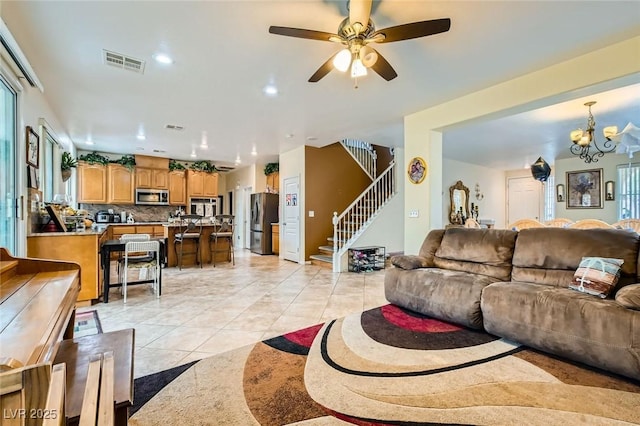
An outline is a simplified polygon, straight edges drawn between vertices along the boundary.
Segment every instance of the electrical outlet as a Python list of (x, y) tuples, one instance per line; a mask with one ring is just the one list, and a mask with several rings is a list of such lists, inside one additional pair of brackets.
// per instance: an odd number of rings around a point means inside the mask
[(418, 218), (419, 216), (419, 210), (411, 210), (409, 213), (409, 218)]
[(315, 211), (309, 211), (308, 214), (309, 217), (314, 217), (315, 215)]

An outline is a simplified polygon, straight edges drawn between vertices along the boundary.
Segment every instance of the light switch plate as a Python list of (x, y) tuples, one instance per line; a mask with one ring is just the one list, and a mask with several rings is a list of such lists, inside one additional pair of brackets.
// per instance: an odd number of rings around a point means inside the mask
[(311, 209), (308, 213), (309, 218), (310, 217), (314, 217), (315, 215), (315, 211), (311, 211)]
[(419, 216), (419, 210), (411, 210), (409, 213), (409, 218), (418, 218)]

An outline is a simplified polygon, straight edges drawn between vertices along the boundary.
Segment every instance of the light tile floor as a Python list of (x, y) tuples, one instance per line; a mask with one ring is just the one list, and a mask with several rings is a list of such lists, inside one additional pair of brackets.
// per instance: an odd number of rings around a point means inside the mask
[(162, 296), (156, 299), (149, 285), (129, 286), (125, 305), (118, 289), (111, 289), (108, 304), (100, 303), (78, 311), (97, 309), (104, 332), (127, 328), (135, 328), (135, 378), (210, 356), (291, 331), (385, 304), (383, 284), (384, 271), (364, 273), (334, 273), (329, 269), (311, 265), (301, 265), (279, 259), (275, 256), (259, 256), (244, 250), (237, 251), (235, 267), (228, 263), (185, 268), (167, 268), (163, 270)]

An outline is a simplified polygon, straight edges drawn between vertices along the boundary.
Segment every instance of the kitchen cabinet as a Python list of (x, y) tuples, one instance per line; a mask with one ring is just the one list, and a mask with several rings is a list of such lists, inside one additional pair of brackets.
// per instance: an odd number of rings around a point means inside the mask
[(165, 189), (169, 189), (169, 171), (164, 169), (157, 169), (136, 167), (135, 175), (136, 183), (135, 187), (138, 188)]
[(112, 204), (134, 204), (134, 173), (126, 167), (118, 164), (109, 164), (107, 167), (107, 180), (108, 184), (107, 199), (107, 203)]
[(218, 196), (218, 173), (208, 173), (191, 170), (187, 170), (187, 198), (212, 198)]
[(187, 204), (186, 185), (186, 180), (185, 171), (173, 171), (169, 173), (169, 205), (181, 205), (183, 206)]
[(101, 204), (107, 203), (107, 166), (96, 164), (91, 164), (84, 162), (78, 162), (77, 170), (78, 172), (78, 202), (82, 203)]
[(279, 193), (279, 172), (275, 172), (266, 176), (266, 184), (267, 188), (272, 190), (272, 192), (277, 193)]
[(279, 224), (272, 224), (272, 250), (274, 254), (278, 255), (279, 253)]
[(27, 257), (77, 262), (81, 266), (80, 275), (81, 288), (77, 298), (77, 302), (88, 301), (98, 298), (102, 291), (103, 283), (103, 276), (101, 268), (100, 246), (107, 239), (108, 235), (107, 231), (99, 232), (89, 232), (77, 232), (67, 233), (57, 232), (45, 233), (32, 235), (27, 237)]
[(109, 225), (109, 239), (119, 239), (122, 235), (127, 234), (149, 234), (153, 238), (164, 238), (164, 225), (148, 224), (141, 225), (139, 224), (123, 224), (121, 225)]

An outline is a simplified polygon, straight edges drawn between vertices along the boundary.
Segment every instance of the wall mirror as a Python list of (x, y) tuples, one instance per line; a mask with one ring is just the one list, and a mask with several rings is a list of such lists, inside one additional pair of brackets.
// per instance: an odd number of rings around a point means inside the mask
[(470, 217), (469, 206), (469, 190), (461, 181), (457, 181), (456, 184), (450, 187), (450, 204), (451, 206), (449, 218), (451, 224), (459, 223), (462, 224), (457, 214), (462, 210), (462, 214), (466, 217)]

